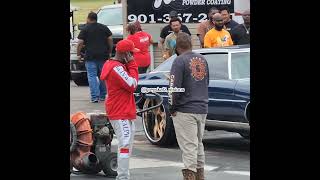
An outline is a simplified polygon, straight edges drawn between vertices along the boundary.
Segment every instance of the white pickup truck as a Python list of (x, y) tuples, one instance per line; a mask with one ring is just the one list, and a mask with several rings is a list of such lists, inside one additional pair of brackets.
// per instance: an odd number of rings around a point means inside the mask
[[(106, 25), (110, 30), (112, 32), (113, 46), (112, 56), (114, 56), (116, 43), (123, 39), (123, 29), (122, 8), (122, 4), (112, 4), (114, 5), (109, 5), (101, 7), (98, 11), (97, 13), (98, 19), (98, 23), (100, 23)], [(70, 65), (71, 77), (74, 82), (79, 86), (86, 86), (88, 85), (87, 74), (84, 61), (79, 61), (76, 54), (77, 52), (77, 38), (72, 36), (74, 36), (75, 28), (74, 30), (75, 25), (70, 25), (71, 32), (70, 49)], [(85, 25), (86, 24), (79, 24), (77, 29), (81, 30)], [(69, 23), (73, 22), (71, 19)], [(70, 11), (71, 13), (71, 9), (70, 7)]]

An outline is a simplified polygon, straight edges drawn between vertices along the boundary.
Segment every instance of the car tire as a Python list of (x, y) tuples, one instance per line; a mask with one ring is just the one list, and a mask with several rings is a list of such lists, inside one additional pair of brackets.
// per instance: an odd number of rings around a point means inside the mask
[(84, 78), (73, 78), (74, 83), (78, 86), (88, 86), (89, 85), (88, 82), (87, 77), (82, 77)]
[(117, 153), (111, 152), (113, 153), (111, 153), (107, 156), (105, 161), (103, 165), (102, 164), (102, 169), (105, 175), (109, 177), (116, 177), (117, 175), (117, 170), (116, 172), (118, 164), (117, 163)]
[(74, 151), (76, 149), (77, 143), (77, 132), (74, 124), (70, 121), (70, 153)]
[[(177, 143), (174, 127), (172, 119), (170, 116), (168, 109), (162, 104), (159, 108), (142, 113), (142, 121), (143, 127), (146, 137), (149, 141), (151, 144), (165, 147), (169, 146), (174, 145)], [(158, 104), (157, 100), (148, 98), (144, 101), (143, 108), (143, 109), (154, 106), (154, 105)]]
[(70, 176), (73, 170), (73, 166), (71, 162), (70, 160)]

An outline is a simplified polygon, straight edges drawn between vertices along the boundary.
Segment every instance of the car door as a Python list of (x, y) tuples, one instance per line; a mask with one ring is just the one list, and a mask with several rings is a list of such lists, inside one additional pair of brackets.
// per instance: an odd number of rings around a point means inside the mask
[(240, 122), (247, 122), (245, 115), (246, 108), (250, 99), (250, 51), (248, 50), (242, 50), (244, 51), (234, 52), (236, 53), (231, 53), (231, 79), (236, 80), (237, 80), (237, 83), (235, 87), (234, 94), (234, 109), (235, 115)]
[(229, 79), (228, 62), (228, 57), (229, 57), (228, 53), (212, 53), (210, 54), (204, 54), (208, 63), (209, 69), (209, 73), (210, 79), (208, 91), (209, 98), (208, 111), (207, 119), (218, 120), (227, 120), (229, 121), (233, 119), (234, 109), (233, 106), (234, 92), (234, 88), (237, 82)]

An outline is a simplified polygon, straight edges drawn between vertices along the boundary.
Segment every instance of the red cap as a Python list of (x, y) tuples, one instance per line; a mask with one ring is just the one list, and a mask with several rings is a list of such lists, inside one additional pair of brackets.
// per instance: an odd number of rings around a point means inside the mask
[(116, 51), (121, 52), (140, 52), (140, 50), (136, 48), (135, 48), (134, 44), (131, 40), (125, 39), (124, 39), (120, 41), (116, 44)]

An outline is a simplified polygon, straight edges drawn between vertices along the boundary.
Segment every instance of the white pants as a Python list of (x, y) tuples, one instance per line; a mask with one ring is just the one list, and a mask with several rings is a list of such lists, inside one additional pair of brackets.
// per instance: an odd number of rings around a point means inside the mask
[(116, 179), (117, 180), (128, 180), (130, 179), (129, 166), (129, 158), (132, 154), (132, 149), (134, 140), (135, 126), (133, 121), (125, 120), (111, 120), (110, 122), (114, 130), (117, 137), (118, 143), (118, 158), (117, 156), (118, 167), (117, 171), (118, 175)]

